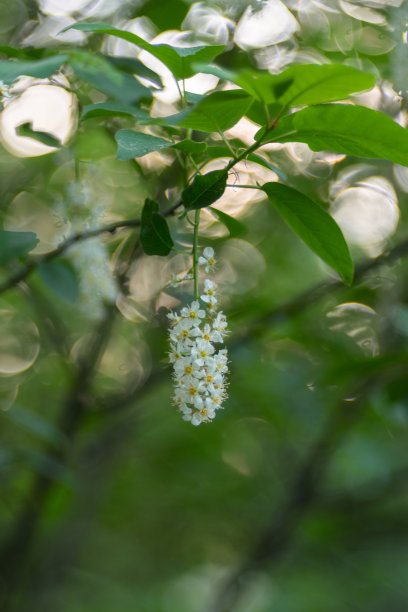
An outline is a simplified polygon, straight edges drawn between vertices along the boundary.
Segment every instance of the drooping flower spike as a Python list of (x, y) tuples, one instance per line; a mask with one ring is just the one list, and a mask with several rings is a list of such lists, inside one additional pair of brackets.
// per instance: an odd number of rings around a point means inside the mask
[[(226, 348), (216, 350), (215, 344), (222, 344), (228, 332), (226, 317), (222, 312), (216, 312), (217, 302), (215, 282), (205, 278), (203, 292), (200, 298), (203, 306), (196, 300), (181, 309), (180, 313), (169, 313), (170, 329), (169, 337), (170, 345), (169, 360), (173, 366), (174, 392), (173, 401), (183, 415), (183, 419), (196, 425), (213, 420), (226, 397), (228, 360)], [(204, 251), (204, 256), (198, 259), (198, 263), (204, 266), (206, 271), (215, 265), (214, 250), (208, 246)]]

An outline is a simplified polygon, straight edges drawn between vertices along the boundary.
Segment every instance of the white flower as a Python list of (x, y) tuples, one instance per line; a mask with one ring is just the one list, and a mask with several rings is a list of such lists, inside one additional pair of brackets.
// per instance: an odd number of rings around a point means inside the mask
[(191, 360), (191, 355), (180, 358), (174, 365), (174, 371), (177, 377), (194, 376), (198, 378), (200, 377), (200, 371), (195, 364)]
[[(202, 299), (205, 305), (202, 309), (198, 300), (182, 308), (180, 312), (167, 314), (170, 324), (169, 337), (170, 343), (169, 360), (173, 365), (174, 394), (173, 401), (181, 413), (183, 420), (190, 422), (195, 426), (212, 421), (227, 396), (226, 389), (226, 375), (228, 371), (227, 349), (216, 350), (215, 345), (222, 343), (227, 332), (227, 321), (225, 315), (221, 312), (216, 313), (216, 284), (205, 278)], [(200, 264), (210, 268), (215, 262), (213, 248), (207, 247), (204, 251), (204, 257), (200, 258)]]
[(215, 417), (215, 409), (211, 407), (206, 406), (197, 412), (192, 416), (191, 421), (193, 425), (197, 426), (203, 422), (207, 422), (211, 420)]
[(192, 325), (199, 325), (200, 323), (199, 319), (205, 318), (205, 310), (200, 309), (200, 305), (198, 301), (194, 301), (191, 305), (186, 307), (182, 308), (181, 312), (181, 316), (191, 321)]
[(205, 324), (203, 328), (198, 328), (197, 331), (197, 336), (199, 336), (204, 340), (208, 342), (210, 341), (216, 343), (223, 342), (223, 340), (222, 336), (218, 331), (213, 329), (210, 324)]
[(208, 304), (214, 305), (217, 303), (216, 292), (216, 286), (214, 282), (209, 279), (205, 279), (204, 284), (204, 291), (203, 295), (200, 296), (202, 301), (206, 302)]
[(199, 265), (205, 266), (205, 272), (208, 273), (214, 271), (216, 264), (216, 260), (214, 256), (214, 249), (210, 247), (206, 247), (203, 252), (203, 256), (198, 257), (198, 261)]
[(171, 312), (167, 314), (167, 318), (170, 320), (170, 324), (173, 326), (177, 325), (182, 319), (182, 317), (180, 314)]
[(179, 345), (171, 345), (171, 349), (168, 354), (169, 356), (169, 360), (172, 364), (176, 364), (177, 362), (183, 358), (183, 356), (181, 350), (182, 350)]
[(210, 361), (215, 350), (213, 345), (209, 342), (198, 338), (195, 344), (191, 350), (191, 355), (194, 363), (198, 366), (202, 367), (206, 365), (208, 361)]
[(194, 341), (193, 337), (192, 328), (187, 328), (183, 329), (181, 326), (177, 325), (170, 332), (170, 341), (176, 344), (182, 345), (183, 349), (187, 350), (194, 345)]
[[(227, 334), (227, 322), (226, 317), (222, 312), (218, 312), (216, 316), (212, 323), (213, 332), (217, 332), (220, 336), (222, 338)], [(216, 340), (219, 342), (223, 341), (222, 340), (222, 339), (221, 340)]]

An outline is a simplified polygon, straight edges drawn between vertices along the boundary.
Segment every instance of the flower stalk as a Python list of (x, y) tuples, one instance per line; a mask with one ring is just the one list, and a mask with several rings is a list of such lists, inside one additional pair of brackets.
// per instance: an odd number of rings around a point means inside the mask
[(195, 211), (194, 227), (193, 244), (192, 257), (193, 255), (193, 266), (194, 288), (194, 299), (197, 300), (199, 299), (198, 281), (198, 236), (200, 216), (200, 208)]
[(224, 343), (224, 337), (228, 334), (226, 317), (221, 311), (217, 311), (217, 287), (211, 279), (205, 277), (202, 295), (198, 294), (198, 266), (203, 266), (206, 273), (213, 271), (216, 264), (213, 248), (205, 247), (202, 255), (198, 257), (197, 241), (199, 213), (196, 218), (193, 253), (195, 296), (194, 301), (181, 309), (180, 313), (169, 313), (170, 328), (169, 337), (170, 346), (169, 359), (173, 366), (174, 392), (173, 400), (185, 420), (196, 426), (203, 423), (212, 421), (227, 396), (226, 389), (227, 385), (226, 376), (228, 372), (228, 357), (226, 348), (217, 349), (215, 345)]

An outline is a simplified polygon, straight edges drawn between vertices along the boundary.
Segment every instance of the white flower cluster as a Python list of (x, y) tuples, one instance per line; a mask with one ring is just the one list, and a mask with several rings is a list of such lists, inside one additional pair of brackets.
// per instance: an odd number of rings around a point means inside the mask
[[(170, 345), (169, 360), (173, 364), (175, 389), (174, 402), (183, 415), (183, 419), (195, 425), (211, 421), (227, 396), (226, 389), (226, 379), (228, 358), (226, 349), (215, 350), (214, 344), (222, 343), (228, 332), (226, 317), (221, 311), (217, 312), (216, 284), (209, 279), (205, 279), (203, 293), (200, 298), (204, 304), (203, 309), (198, 301), (194, 301), (189, 305), (182, 308), (180, 313), (168, 313), (171, 327), (169, 337)], [(207, 247), (198, 262), (204, 266), (206, 271), (213, 269), (215, 262), (213, 248)]]

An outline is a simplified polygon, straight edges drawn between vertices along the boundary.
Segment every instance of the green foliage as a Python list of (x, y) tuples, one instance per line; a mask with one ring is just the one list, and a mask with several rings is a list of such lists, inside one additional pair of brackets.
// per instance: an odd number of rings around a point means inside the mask
[(95, 88), (113, 98), (119, 100), (125, 104), (135, 103), (140, 100), (151, 98), (151, 94), (150, 89), (144, 86), (131, 75), (117, 68), (109, 60), (97, 55), (84, 51), (77, 51), (70, 53), (70, 64), (73, 69), (79, 78), (95, 87)]
[(70, 303), (75, 303), (78, 298), (79, 294), (78, 278), (72, 266), (68, 260), (59, 258), (41, 263), (38, 267), (38, 272), (42, 280), (47, 286), (57, 297)]
[(375, 85), (375, 75), (362, 72), (349, 66), (337, 64), (321, 65), (312, 65), (296, 65), (284, 70), (279, 76), (257, 70), (230, 71), (213, 66), (197, 65), (196, 68), (226, 80), (230, 80), (246, 91), (257, 100), (269, 105), (277, 101), (283, 107), (336, 101), (346, 98), (349, 94), (369, 89)]
[(140, 132), (136, 132), (131, 130), (121, 130), (114, 135), (118, 145), (117, 159), (126, 160), (143, 156), (154, 151), (158, 151), (162, 149), (171, 148), (179, 149), (185, 153), (194, 153), (203, 152), (207, 147), (206, 143), (191, 141), (193, 140), (186, 139), (177, 143), (173, 143), (164, 139)]
[(0, 61), (0, 80), (9, 84), (16, 80), (20, 75), (24, 75), (39, 78), (47, 78), (58, 70), (68, 59), (68, 55), (64, 54), (59, 54), (57, 55), (52, 55), (49, 57), (35, 61), (4, 60)]
[(220, 198), (225, 191), (228, 174), (226, 170), (216, 170), (203, 175), (197, 175), (194, 180), (193, 183), (183, 190), (181, 197), (184, 205), (186, 209), (199, 209), (208, 206)]
[(0, 265), (4, 265), (21, 256), (25, 255), (35, 248), (39, 241), (35, 233), (31, 232), (19, 232), (0, 230)]
[(304, 142), (314, 151), (327, 150), (359, 157), (385, 159), (401, 165), (408, 166), (408, 135), (407, 131), (383, 113), (367, 108), (358, 106), (334, 104), (313, 106), (284, 117), (279, 123), (277, 129), (265, 136), (258, 135), (262, 142)]
[(346, 242), (340, 229), (332, 217), (322, 208), (303, 194), (294, 189), (282, 184), (274, 183), (267, 183), (262, 186), (270, 201), (277, 209), (282, 217), (295, 232), (321, 259), (338, 272), (346, 284), (351, 284), (353, 277), (353, 263)]
[(244, 116), (252, 104), (252, 99), (245, 92), (238, 90), (224, 91), (216, 92), (207, 96), (201, 100), (189, 111), (181, 113), (181, 119), (174, 122), (182, 127), (205, 132), (224, 132), (236, 124), (242, 116)]
[(238, 220), (222, 211), (212, 207), (208, 208), (218, 217), (219, 221), (225, 225), (229, 232), (230, 237), (239, 237), (245, 234), (246, 230), (245, 226), (240, 222)]
[(173, 247), (173, 243), (166, 220), (159, 212), (159, 205), (152, 200), (146, 199), (142, 212), (141, 221), (140, 241), (144, 251), (148, 255), (156, 255), (165, 256), (169, 254)]
[[(337, 3), (335, 12), (325, 3), (160, 0), (114, 3), (85, 2), (75, 13), (67, 6), (69, 38), (52, 30), (62, 17), (56, 2), (0, 1), (0, 120), (1, 226), (21, 231), (0, 231), (0, 415), (1, 419), (0, 596), (2, 611), (120, 612), (267, 611), (406, 610), (408, 606), (406, 532), (408, 305), (407, 192), (408, 140), (405, 120), (408, 73), (406, 69), (406, 3)], [(168, 363), (168, 317), (196, 299), (205, 308), (212, 288), (204, 279), (213, 272), (219, 304), (228, 317), (230, 332), (223, 345), (228, 351), (229, 395), (215, 421), (194, 428), (177, 414)], [(17, 128), (5, 121), (39, 83), (18, 76), (30, 76), (64, 89), (65, 118), (52, 122), (63, 108), (50, 108), (50, 129), (44, 127), (43, 107), (26, 108)], [(169, 44), (148, 43), (161, 30)], [(267, 25), (265, 13), (282, 11)], [(86, 20), (106, 19), (122, 28)], [(220, 81), (201, 79), (200, 73), (215, 75)], [(240, 26), (253, 19), (250, 33)], [(51, 156), (42, 145), (56, 147)], [(317, 257), (339, 275), (339, 281)], [(206, 367), (199, 367), (200, 384)]]
[(89, 105), (84, 108), (81, 115), (81, 120), (99, 117), (105, 118), (108, 117), (119, 117), (128, 116), (133, 117), (139, 120), (145, 120), (149, 121), (150, 117), (149, 115), (135, 106), (133, 106), (120, 102), (109, 101)]
[(143, 39), (135, 34), (117, 29), (108, 24), (100, 23), (79, 23), (68, 27), (64, 31), (71, 29), (107, 34), (124, 39), (132, 43), (150, 53), (165, 64), (171, 71), (176, 79), (185, 79), (193, 76), (194, 72), (192, 65), (195, 62), (208, 62), (218, 55), (226, 48), (222, 45), (214, 46), (199, 46), (184, 48), (173, 47), (165, 44), (153, 45)]
[(120, 130), (115, 136), (118, 146), (117, 158), (121, 160), (128, 160), (137, 157), (141, 157), (149, 153), (171, 147), (172, 143), (164, 139), (140, 132), (136, 132), (131, 130)]

